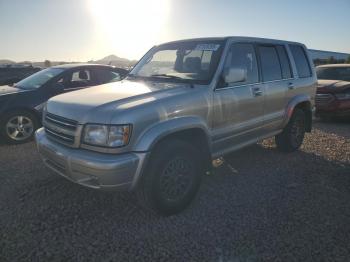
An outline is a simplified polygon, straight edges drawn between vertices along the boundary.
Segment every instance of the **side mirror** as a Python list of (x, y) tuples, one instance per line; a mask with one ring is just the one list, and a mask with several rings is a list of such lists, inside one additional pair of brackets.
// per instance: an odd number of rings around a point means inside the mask
[(229, 84), (234, 83), (245, 82), (247, 78), (247, 70), (242, 68), (230, 68), (227, 73), (223, 76), (225, 83)]

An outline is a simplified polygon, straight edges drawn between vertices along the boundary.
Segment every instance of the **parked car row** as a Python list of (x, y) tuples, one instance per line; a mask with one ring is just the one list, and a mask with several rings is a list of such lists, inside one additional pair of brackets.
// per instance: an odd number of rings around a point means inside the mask
[(41, 126), (41, 115), (43, 107), (47, 100), (56, 95), (92, 86), (103, 84), (108, 82), (120, 80), (126, 76), (127, 71), (123, 69), (104, 65), (82, 64), (70, 64), (52, 67), (38, 72), (11, 86), (0, 86), (0, 134), (2, 139), (9, 143), (17, 144), (26, 142), (32, 138), (35, 130)]
[(5, 66), (1, 66), (0, 69), (0, 86), (5, 85), (10, 85), (20, 81), (21, 80), (41, 70), (41, 68), (39, 67), (35, 67), (28, 65), (21, 65), (23, 66), (15, 65), (9, 65)]
[[(211, 168), (211, 160), (268, 137), (275, 137), (276, 145), (281, 151), (290, 152), (297, 150), (303, 142), (305, 133), (312, 130), (312, 113), (316, 100), (316, 114), (340, 110), (349, 102), (346, 72), (348, 68), (320, 67), (317, 71), (321, 79), (318, 89), (316, 71), (305, 46), (297, 42), (245, 37), (226, 37), (193, 39), (171, 42), (154, 47), (142, 58), (125, 78), (126, 72), (108, 66), (94, 65), (72, 65), (53, 67), (42, 71), (10, 87), (3, 88), (1, 97), (1, 131), (7, 142), (18, 143), (29, 140), (39, 125), (41, 114), (43, 127), (37, 131), (35, 137), (39, 152), (46, 166), (67, 179), (90, 188), (108, 190), (127, 190), (135, 192), (143, 206), (160, 214), (170, 215), (182, 211), (193, 199), (200, 185), (202, 174)], [(339, 101), (331, 109), (327, 109), (335, 100)], [(332, 80), (334, 74), (343, 82)], [(325, 95), (333, 97), (326, 103)]]

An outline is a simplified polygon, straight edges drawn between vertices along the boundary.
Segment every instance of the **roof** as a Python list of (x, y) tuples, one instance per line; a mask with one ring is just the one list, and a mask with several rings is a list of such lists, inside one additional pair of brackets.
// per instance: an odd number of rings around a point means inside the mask
[(53, 66), (53, 68), (59, 68), (66, 69), (80, 67), (113, 67), (113, 66), (101, 64), (97, 64), (83, 63), (72, 63), (70, 64), (65, 64), (61, 65)]
[(210, 37), (196, 38), (179, 40), (163, 43), (164, 44), (174, 43), (188, 41), (224, 41), (230, 39), (238, 41), (260, 42), (277, 43), (282, 43), (297, 44), (301, 44), (301, 43), (289, 41), (275, 39), (261, 38), (256, 37), (238, 36), (227, 36), (223, 37)]
[(317, 68), (330, 67), (350, 67), (350, 64), (325, 64), (327, 65), (323, 65), (317, 66)]

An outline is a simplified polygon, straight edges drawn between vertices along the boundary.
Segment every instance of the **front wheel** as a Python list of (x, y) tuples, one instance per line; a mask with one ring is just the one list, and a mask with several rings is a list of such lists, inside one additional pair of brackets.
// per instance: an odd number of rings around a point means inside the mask
[(175, 214), (183, 210), (190, 204), (199, 188), (202, 174), (204, 170), (201, 166), (200, 153), (195, 147), (181, 140), (169, 140), (160, 143), (151, 154), (151, 158), (138, 186), (137, 191), (139, 202), (148, 209), (150, 209), (162, 215), (170, 215)]
[(303, 110), (296, 108), (293, 113), (287, 125), (284, 129), (283, 132), (275, 136), (275, 141), (278, 149), (285, 152), (292, 152), (298, 149), (302, 145), (305, 133), (306, 120), (306, 116)]
[(6, 114), (0, 126), (1, 130), (0, 131), (2, 136), (7, 143), (14, 144), (19, 144), (24, 143), (30, 141), (33, 137), (35, 131), (38, 127), (38, 123), (37, 119), (35, 115), (29, 112), (25, 111), (15, 111)]

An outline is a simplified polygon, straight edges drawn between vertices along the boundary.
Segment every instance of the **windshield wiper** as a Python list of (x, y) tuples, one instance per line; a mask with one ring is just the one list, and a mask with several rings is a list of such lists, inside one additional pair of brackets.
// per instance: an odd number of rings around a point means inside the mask
[(177, 76), (165, 74), (152, 74), (154, 75), (150, 75), (150, 77), (159, 77), (163, 78), (176, 79), (184, 80), (186, 79)]

